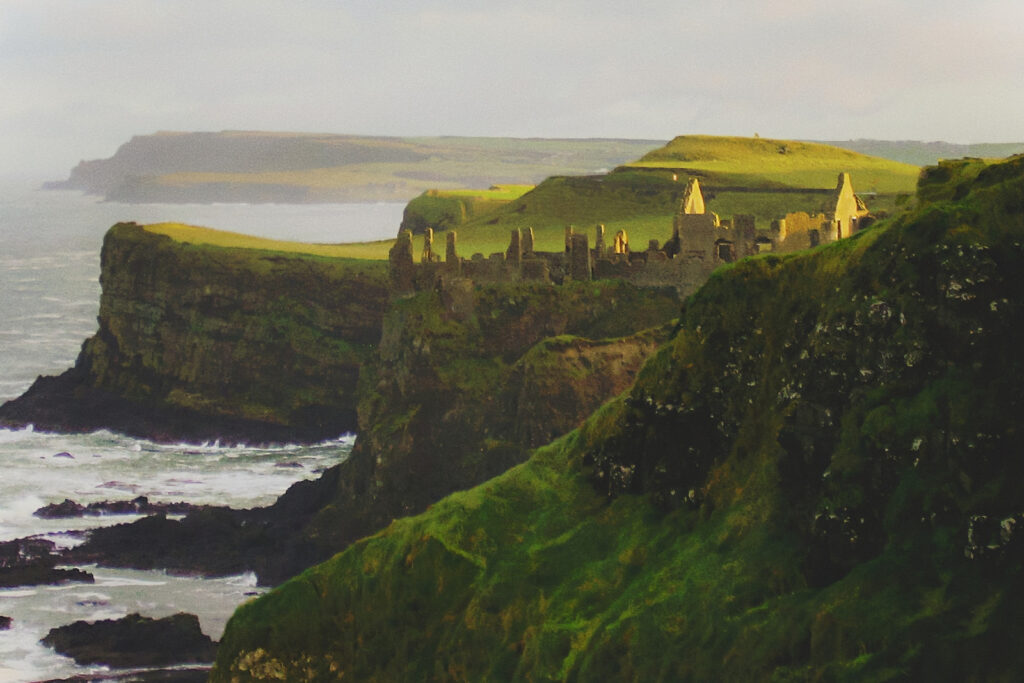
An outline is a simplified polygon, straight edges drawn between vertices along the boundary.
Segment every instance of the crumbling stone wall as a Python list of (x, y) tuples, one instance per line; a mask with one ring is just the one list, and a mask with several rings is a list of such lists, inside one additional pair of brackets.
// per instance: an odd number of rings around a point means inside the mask
[(587, 281), (592, 279), (592, 271), (591, 254), (589, 248), (587, 236), (584, 234), (574, 234), (571, 235), (569, 259), (569, 275), (572, 280), (579, 281)]
[(413, 293), (415, 272), (413, 258), (412, 232), (408, 230), (402, 230), (389, 252), (389, 274), (392, 291), (397, 294)]

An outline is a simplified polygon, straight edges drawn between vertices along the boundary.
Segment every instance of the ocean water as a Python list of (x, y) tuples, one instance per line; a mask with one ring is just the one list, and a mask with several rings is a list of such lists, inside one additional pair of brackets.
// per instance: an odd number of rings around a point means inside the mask
[[(153, 222), (176, 221), (276, 238), (315, 242), (339, 242), (389, 238), (398, 232), (403, 204), (263, 205), (129, 205), (103, 202), (76, 192), (37, 190), (38, 182), (1, 182), (0, 187), (0, 402), (16, 397), (40, 374), (58, 374), (72, 365), (83, 340), (95, 331), (99, 296), (99, 253), (105, 229), (119, 221)], [(269, 504), (296, 480), (310, 478), (347, 457), (355, 437), (347, 434), (314, 446), (283, 445), (275, 448), (224, 447), (219, 445), (160, 444), (102, 431), (84, 435), (62, 435), (0, 428), (0, 541), (40, 534), (63, 544), (77, 543), (78, 536), (67, 532), (131, 520), (125, 516), (46, 521), (31, 515), (39, 507), (69, 498), (81, 503), (148, 496), (152, 501), (227, 504), (237, 508)], [(135, 612), (156, 618), (182, 611), (198, 614), (204, 632), (217, 640), (235, 606), (261, 592), (251, 575), (212, 579), (172, 576), (164, 573), (86, 567), (96, 575), (96, 584), (0, 589), (0, 615), (13, 617), (13, 628), (0, 633), (0, 682), (36, 681), (102, 672), (103, 668), (79, 666), (38, 643), (50, 628), (75, 621), (117, 618)]]

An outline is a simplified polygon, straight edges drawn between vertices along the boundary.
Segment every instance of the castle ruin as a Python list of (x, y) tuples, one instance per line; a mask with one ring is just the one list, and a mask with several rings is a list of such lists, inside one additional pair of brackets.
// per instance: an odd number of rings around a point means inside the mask
[(619, 230), (607, 245), (604, 225), (596, 225), (593, 249), (586, 235), (566, 226), (564, 252), (535, 251), (533, 228), (512, 230), (508, 249), (485, 257), (482, 253), (465, 260), (456, 253), (456, 232), (448, 230), (444, 262), (433, 251), (433, 233), (428, 229), (424, 235), (421, 263), (413, 264), (412, 232), (403, 230), (389, 256), (393, 290), (400, 294), (435, 287), (457, 277), (479, 283), (523, 280), (555, 283), (596, 279), (619, 279), (650, 287), (673, 286), (684, 297), (696, 290), (717, 267), (751, 255), (767, 252), (789, 253), (848, 237), (866, 225), (869, 210), (854, 193), (849, 173), (839, 173), (837, 185), (825, 210), (815, 213), (795, 212), (773, 221), (768, 230), (756, 230), (754, 216), (741, 214), (725, 220), (707, 209), (698, 179), (690, 179), (673, 221), (671, 235), (662, 247), (655, 239), (642, 251), (632, 251), (625, 230)]

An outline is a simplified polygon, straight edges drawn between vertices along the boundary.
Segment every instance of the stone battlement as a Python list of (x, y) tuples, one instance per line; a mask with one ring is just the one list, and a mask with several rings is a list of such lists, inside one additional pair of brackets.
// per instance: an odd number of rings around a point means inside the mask
[(507, 251), (464, 259), (457, 254), (457, 233), (447, 231), (444, 261), (434, 252), (432, 229), (425, 230), (419, 265), (414, 262), (412, 232), (403, 230), (389, 255), (392, 289), (397, 295), (443, 286), (454, 278), (480, 283), (534, 281), (561, 284), (567, 280), (620, 279), (645, 287), (674, 286), (682, 297), (694, 292), (718, 266), (755, 254), (770, 251), (788, 253), (849, 237), (867, 223), (869, 210), (853, 192), (849, 174), (841, 172), (827, 209), (818, 213), (794, 212), (772, 222), (770, 230), (756, 230), (753, 216), (739, 214), (725, 221), (707, 210), (698, 180), (690, 179), (673, 222), (671, 236), (663, 246), (653, 239), (643, 250), (633, 251), (624, 230), (619, 231), (608, 241), (603, 224), (595, 227), (593, 249), (586, 234), (576, 232), (572, 226), (566, 226), (564, 252), (535, 252), (533, 228), (512, 229)]

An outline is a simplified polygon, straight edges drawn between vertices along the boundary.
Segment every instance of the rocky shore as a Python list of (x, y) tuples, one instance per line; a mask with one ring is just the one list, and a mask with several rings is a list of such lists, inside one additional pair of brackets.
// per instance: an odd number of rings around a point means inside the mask
[(86, 665), (102, 665), (117, 668), (148, 667), (202, 663), (212, 663), (216, 655), (216, 644), (201, 631), (197, 616), (190, 614), (181, 613), (156, 620), (133, 613), (120, 619), (91, 622), (81, 621), (52, 629), (41, 642), (59, 653), (74, 659), (76, 663)]
[(64, 559), (58, 551), (54, 543), (44, 539), (27, 538), (0, 543), (0, 588), (42, 585), (55, 585), (72, 582), (92, 583), (95, 579), (89, 572), (76, 568), (63, 568), (56, 565), (64, 563)]

